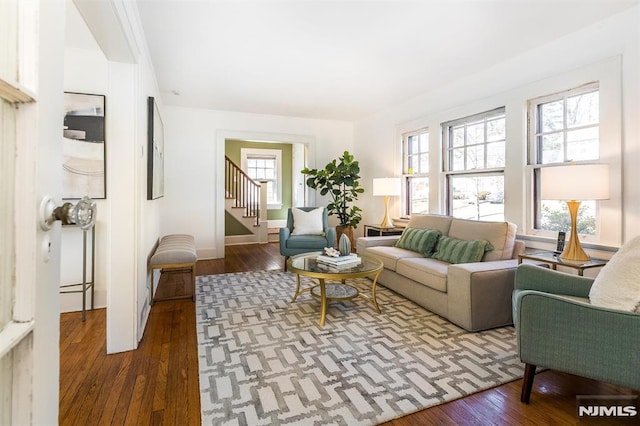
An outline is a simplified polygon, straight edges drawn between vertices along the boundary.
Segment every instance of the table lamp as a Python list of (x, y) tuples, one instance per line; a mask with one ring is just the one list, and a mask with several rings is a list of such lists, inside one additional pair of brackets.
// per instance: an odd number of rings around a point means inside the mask
[(388, 208), (390, 196), (400, 196), (400, 178), (373, 178), (373, 196), (384, 196), (384, 216), (380, 226), (382, 228), (388, 228), (393, 226), (392, 220), (389, 216), (389, 210)]
[(605, 164), (575, 164), (564, 166), (541, 168), (541, 200), (563, 200), (567, 202), (571, 220), (571, 228), (569, 242), (560, 256), (561, 259), (571, 262), (582, 262), (587, 261), (591, 258), (585, 253), (579, 240), (577, 229), (577, 213), (582, 200), (601, 200), (609, 198), (609, 166)]

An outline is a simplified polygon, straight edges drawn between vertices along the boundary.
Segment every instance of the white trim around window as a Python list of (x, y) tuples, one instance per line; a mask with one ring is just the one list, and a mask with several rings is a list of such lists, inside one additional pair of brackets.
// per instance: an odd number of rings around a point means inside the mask
[[(264, 179), (271, 183), (273, 190), (273, 196), (268, 200), (267, 209), (270, 210), (280, 210), (282, 207), (282, 151), (278, 149), (241, 148), (241, 168), (248, 173), (247, 162), (248, 159), (262, 159), (275, 160), (275, 178)], [(259, 178), (254, 178), (249, 172), (248, 175), (257, 180), (262, 180)]]
[[(561, 77), (549, 79), (548, 87), (556, 87), (560, 90), (549, 91), (541, 96), (529, 99), (530, 106), (535, 107), (538, 103), (549, 100), (551, 95), (557, 97), (565, 93), (588, 91), (596, 87), (599, 92), (599, 158), (596, 162), (608, 164), (610, 172), (610, 199), (597, 202), (598, 215), (596, 235), (580, 235), (582, 243), (611, 247), (619, 247), (622, 241), (622, 119), (621, 67), (620, 58), (613, 58), (593, 66), (593, 72), (585, 73), (584, 80), (572, 83), (565, 82), (563, 87), (557, 87), (562, 81)], [(557, 232), (535, 229), (535, 176), (534, 169), (541, 167), (535, 155), (535, 115), (530, 114), (531, 108), (526, 108), (529, 110), (527, 123), (528, 127), (528, 159), (525, 169), (526, 219), (526, 234), (553, 239), (557, 236)]]

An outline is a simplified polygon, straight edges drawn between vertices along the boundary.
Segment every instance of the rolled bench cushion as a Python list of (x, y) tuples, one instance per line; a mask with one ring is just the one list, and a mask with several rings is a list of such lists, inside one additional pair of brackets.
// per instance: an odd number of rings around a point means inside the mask
[(193, 236), (181, 234), (176, 234), (174, 235), (168, 235), (162, 238), (157, 249), (156, 250), (150, 261), (151, 266), (160, 265), (191, 263), (196, 263), (197, 257)]
[[(158, 269), (162, 271), (166, 270), (185, 269), (190, 269), (191, 273), (192, 289), (191, 299), (195, 301), (195, 279), (196, 281), (195, 269), (197, 258), (193, 236), (184, 234), (173, 234), (162, 237), (155, 252), (150, 259), (150, 266), (152, 270)], [(150, 303), (153, 304), (155, 297), (155, 292), (152, 288), (152, 295)], [(184, 298), (181, 296), (176, 296), (169, 299)]]

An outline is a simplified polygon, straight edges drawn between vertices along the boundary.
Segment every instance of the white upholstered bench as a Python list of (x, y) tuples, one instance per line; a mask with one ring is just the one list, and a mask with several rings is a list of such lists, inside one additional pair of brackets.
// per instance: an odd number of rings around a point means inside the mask
[[(192, 300), (195, 300), (195, 281), (196, 273), (195, 269), (196, 265), (197, 257), (194, 240), (193, 236), (185, 234), (173, 234), (162, 237), (153, 255), (150, 260), (150, 266), (152, 273), (157, 269), (162, 271), (167, 270), (191, 270), (192, 292)], [(155, 294), (152, 288), (151, 304), (155, 299)], [(174, 298), (183, 298), (189, 296), (180, 296)], [(152, 278), (152, 287), (153, 285), (153, 276)]]

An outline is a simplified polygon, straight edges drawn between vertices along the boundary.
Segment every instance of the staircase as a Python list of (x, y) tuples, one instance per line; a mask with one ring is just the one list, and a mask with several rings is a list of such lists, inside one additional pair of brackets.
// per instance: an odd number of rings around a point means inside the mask
[(266, 182), (256, 182), (231, 160), (225, 155), (225, 211), (249, 231), (246, 235), (225, 236), (225, 245), (253, 243), (266, 243), (268, 239), (266, 203)]

